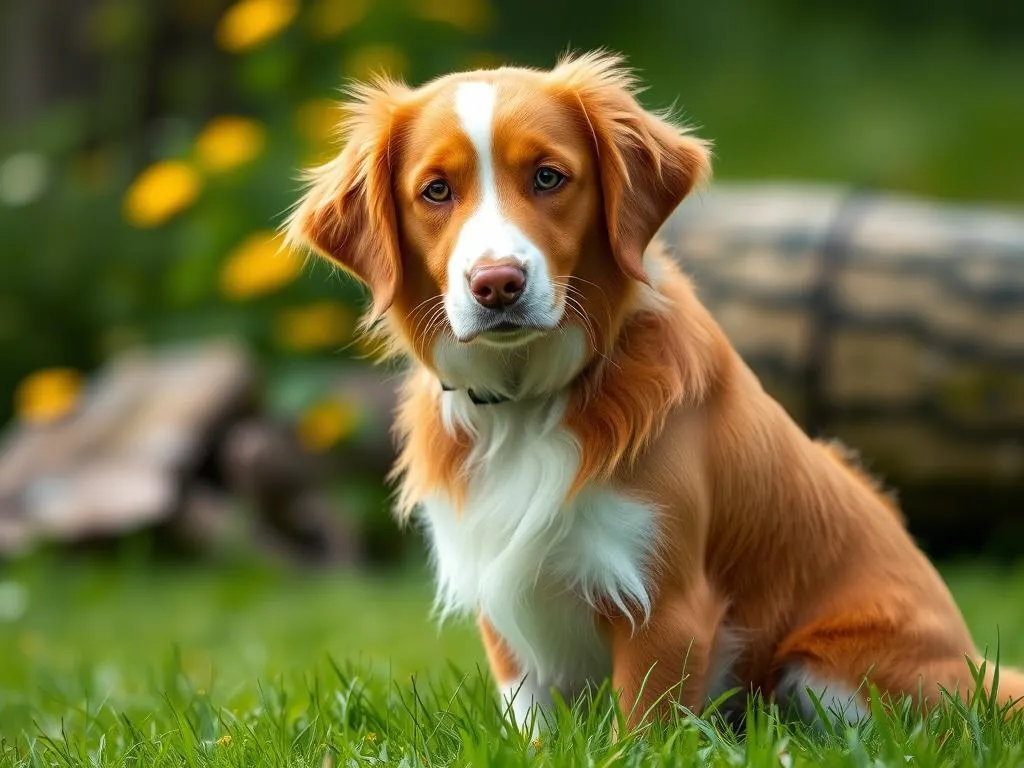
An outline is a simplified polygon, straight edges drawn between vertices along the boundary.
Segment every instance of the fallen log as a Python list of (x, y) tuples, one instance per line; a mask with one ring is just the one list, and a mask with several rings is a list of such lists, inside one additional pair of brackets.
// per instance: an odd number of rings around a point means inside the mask
[(1024, 211), (1000, 211), (806, 185), (721, 185), (686, 201), (666, 225), (662, 233), (697, 286), (699, 294), (767, 388), (811, 434), (839, 438), (860, 453), (868, 466), (899, 491), (912, 528), (938, 550), (977, 545), (1024, 532), (1024, 267)]
[[(94, 377), (72, 414), (48, 424), (12, 423), (0, 445), (0, 555), (26, 551), (36, 544), (76, 544), (114, 539), (144, 530), (156, 530), (161, 541), (202, 553), (249, 546), (300, 561), (355, 562), (361, 549), (356, 528), (319, 489), (317, 459), (301, 449), (289, 428), (260, 413), (257, 369), (242, 346), (224, 341), (132, 353), (113, 361)], [(251, 513), (245, 522), (240, 515), (242, 508)]]

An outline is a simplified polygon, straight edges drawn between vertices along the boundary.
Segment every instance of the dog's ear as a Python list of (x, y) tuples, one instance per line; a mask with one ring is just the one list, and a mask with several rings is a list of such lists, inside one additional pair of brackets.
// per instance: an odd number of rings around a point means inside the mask
[(552, 72), (553, 83), (569, 98), (576, 100), (595, 142), (610, 245), (620, 268), (630, 277), (647, 282), (642, 260), (644, 251), (660, 227), (692, 188), (710, 176), (710, 155), (708, 143), (692, 136), (665, 118), (646, 111), (637, 101), (637, 81), (618, 56), (597, 52), (563, 59)]
[(286, 223), (286, 239), (292, 244), (305, 245), (349, 271), (369, 288), (373, 301), (370, 320), (379, 318), (391, 305), (401, 282), (401, 264), (395, 207), (392, 190), (391, 168), (396, 116), (403, 95), (408, 92), (404, 85), (383, 78), (351, 89), (352, 101), (346, 104), (341, 130), (347, 141), (343, 150), (336, 158), (307, 172), (309, 187)]

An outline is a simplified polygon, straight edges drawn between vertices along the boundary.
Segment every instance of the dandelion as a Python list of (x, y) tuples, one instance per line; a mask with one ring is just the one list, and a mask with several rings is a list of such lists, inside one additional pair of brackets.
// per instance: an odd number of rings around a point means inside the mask
[(297, 429), (298, 439), (306, 449), (315, 453), (324, 452), (352, 434), (356, 430), (358, 423), (357, 409), (349, 402), (336, 399), (330, 399), (318, 403), (307, 409), (300, 417)]
[(354, 313), (346, 306), (337, 302), (323, 301), (304, 306), (285, 310), (279, 313), (275, 321), (275, 337), (278, 345), (284, 348), (300, 351), (305, 351), (335, 347), (343, 344), (351, 338), (354, 322)]
[(377, 739), (377, 734), (374, 732), (368, 732), (365, 737), (366, 741), (371, 744), (376, 743)]
[(25, 378), (18, 387), (15, 394), (15, 412), (22, 421), (36, 425), (48, 424), (61, 419), (73, 411), (78, 402), (82, 386), (82, 381), (80, 373), (70, 368), (51, 368), (38, 371)]
[(369, 3), (365, 0), (318, 0), (313, 3), (308, 12), (307, 21), (308, 30), (313, 37), (324, 39), (334, 37), (356, 25), (366, 16)]
[(242, 300), (270, 293), (288, 284), (298, 276), (302, 267), (302, 258), (297, 252), (285, 246), (279, 234), (267, 229), (250, 235), (229, 254), (221, 268), (220, 287), (223, 294), (229, 299)]
[(298, 0), (241, 0), (228, 9), (219, 22), (216, 33), (219, 44), (226, 50), (233, 52), (239, 52), (259, 46), (278, 34), (291, 24), (298, 11)]
[(231, 170), (250, 162), (262, 152), (266, 139), (266, 132), (261, 124), (249, 118), (237, 116), (221, 116), (213, 119), (207, 124), (196, 139), (196, 152), (200, 161), (204, 167), (213, 172), (222, 172)]
[(189, 164), (179, 161), (163, 161), (150, 166), (139, 175), (126, 192), (123, 206), (125, 218), (135, 227), (150, 228), (159, 226), (192, 204), (198, 196), (201, 188), (201, 181), (196, 171)]
[(231, 734), (225, 734), (216, 740), (217, 746), (224, 747), (229, 746), (232, 742), (232, 738)]

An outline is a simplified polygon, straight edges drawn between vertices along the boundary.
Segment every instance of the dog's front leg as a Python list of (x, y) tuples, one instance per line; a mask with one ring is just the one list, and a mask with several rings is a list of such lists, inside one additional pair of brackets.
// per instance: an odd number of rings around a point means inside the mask
[(648, 716), (668, 712), (676, 703), (698, 713), (705, 704), (715, 637), (725, 611), (725, 603), (716, 597), (705, 582), (696, 588), (659, 596), (646, 623), (633, 625), (625, 616), (612, 621), (610, 631), (612, 651), (612, 686), (619, 694), (621, 707), (630, 727), (640, 724)]
[(492, 674), (498, 686), (501, 706), (522, 730), (530, 729), (533, 734), (538, 733), (543, 723), (543, 713), (553, 704), (550, 690), (539, 681), (534, 674), (522, 669), (503, 640), (486, 618), (479, 616), (478, 624)]

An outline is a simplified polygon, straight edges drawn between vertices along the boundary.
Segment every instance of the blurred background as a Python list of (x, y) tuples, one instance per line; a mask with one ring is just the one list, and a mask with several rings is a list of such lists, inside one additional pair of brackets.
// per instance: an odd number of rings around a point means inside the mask
[[(515, 63), (547, 67), (565, 50), (606, 47), (623, 52), (650, 86), (642, 99), (651, 107), (672, 104), (716, 146), (716, 181), (684, 205), (665, 230), (702, 295), (771, 390), (813, 434), (840, 436), (900, 494), (914, 533), (934, 556), (1004, 564), (1024, 554), (1024, 6), (1011, 0), (814, 3), (804, 0), (764, 0), (553, 3), (532, 0), (5, 0), (0, 8), (0, 425), (0, 656), (36, 660), (0, 673), (8, 691), (25, 689), (44, 670), (68, 669), (90, 656), (150, 663), (173, 642), (194, 649), (223, 643), (223, 662), (266, 671), (268, 644), (353, 655), (371, 653), (429, 665), (448, 652), (480, 658), (470, 635), (444, 635), (439, 646), (421, 644), (429, 598), (415, 532), (398, 535), (387, 511), (388, 422), (395, 373), (371, 365), (375, 352), (352, 335), (363, 293), (326, 267), (279, 250), (275, 229), (299, 192), (298, 169), (332, 155), (340, 85), (382, 70), (416, 83), (452, 70)], [(274, 570), (283, 564), (345, 566), (342, 576), (299, 576)], [(333, 621), (338, 606), (362, 606), (361, 621)], [(969, 576), (958, 594), (986, 593), (984, 578)]]

